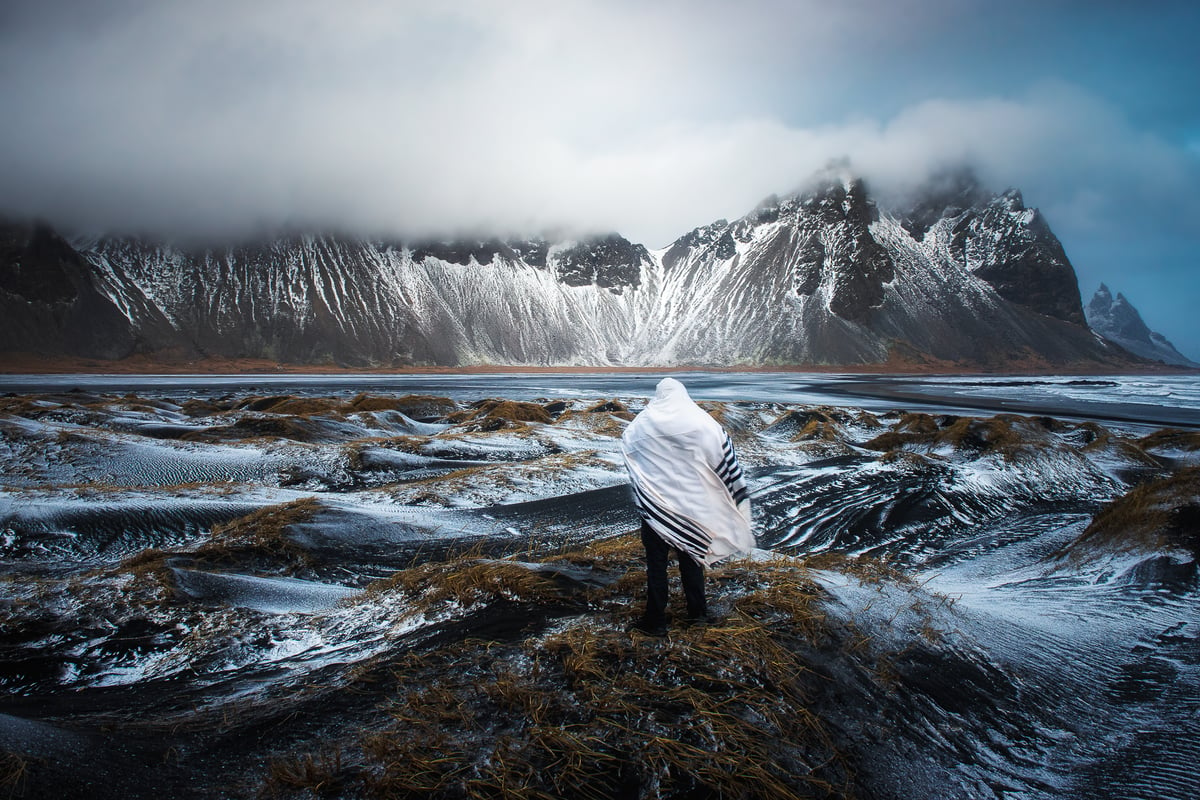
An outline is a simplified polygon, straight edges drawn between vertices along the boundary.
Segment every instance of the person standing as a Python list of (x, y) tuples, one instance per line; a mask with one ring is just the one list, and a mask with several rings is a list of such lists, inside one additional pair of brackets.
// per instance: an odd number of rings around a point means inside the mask
[(642, 520), (641, 535), (647, 562), (647, 598), (645, 611), (633, 629), (655, 636), (667, 635), (667, 563), (672, 549), (677, 555), (689, 622), (707, 620), (703, 569), (754, 546), (748, 490), (731, 441), (724, 428), (692, 401), (682, 382), (668, 377), (658, 383), (655, 396), (627, 427), (620, 443), (633, 490), (634, 500)]

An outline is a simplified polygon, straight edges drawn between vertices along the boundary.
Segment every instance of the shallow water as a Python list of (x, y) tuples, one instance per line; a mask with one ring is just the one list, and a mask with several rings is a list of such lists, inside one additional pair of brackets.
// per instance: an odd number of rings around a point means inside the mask
[(897, 407), (899, 399), (912, 408), (966, 411), (1013, 411), (1102, 420), (1140, 422), (1160, 426), (1200, 427), (1200, 374), (1161, 375), (1045, 376), (986, 377), (982, 376), (896, 376), (783, 372), (779, 373), (685, 372), (660, 373), (408, 375), (350, 374), (324, 375), (0, 375), (0, 392), (45, 393), (80, 389), (85, 391), (150, 393), (168, 397), (208, 396), (222, 393), (255, 394), (346, 395), (359, 392), (439, 394), (467, 402), (489, 397), (531, 400), (538, 398), (602, 399), (609, 397), (649, 398), (660, 378), (671, 375), (685, 382), (694, 398), (721, 401), (752, 401), (815, 405), (852, 405), (878, 411)]

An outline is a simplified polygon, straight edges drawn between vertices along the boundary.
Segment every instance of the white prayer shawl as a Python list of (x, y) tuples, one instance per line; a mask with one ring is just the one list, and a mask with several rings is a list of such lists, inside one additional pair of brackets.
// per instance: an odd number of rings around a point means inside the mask
[(659, 382), (655, 396), (627, 427), (622, 437), (622, 450), (638, 507), (643, 519), (665, 542), (691, 555), (699, 564), (712, 565), (739, 552), (747, 552), (756, 545), (751, 530), (748, 491), (730, 439), (721, 426), (691, 400), (683, 384), (671, 377)]

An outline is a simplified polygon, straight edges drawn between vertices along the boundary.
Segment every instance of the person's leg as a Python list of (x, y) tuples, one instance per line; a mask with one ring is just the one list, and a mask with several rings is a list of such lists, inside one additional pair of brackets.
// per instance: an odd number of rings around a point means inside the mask
[(647, 572), (647, 598), (643, 621), (651, 626), (664, 625), (666, 620), (665, 613), (668, 596), (667, 570), (669, 550), (665, 543), (646, 523), (642, 522), (641, 537), (646, 552)]
[(678, 559), (681, 578), (686, 604), (688, 618), (698, 620), (706, 617), (707, 611), (704, 584), (704, 567), (683, 551), (676, 551)]

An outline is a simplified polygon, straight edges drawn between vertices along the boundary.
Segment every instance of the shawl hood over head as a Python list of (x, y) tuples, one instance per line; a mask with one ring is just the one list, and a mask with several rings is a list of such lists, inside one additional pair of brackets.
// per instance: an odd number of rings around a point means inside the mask
[(628, 426), (622, 437), (622, 449), (637, 503), (644, 519), (665, 542), (689, 553), (697, 562), (709, 565), (755, 546), (751, 532), (748, 493), (729, 438), (721, 426), (692, 400), (683, 384), (674, 378), (665, 378), (657, 385), (655, 396)]

